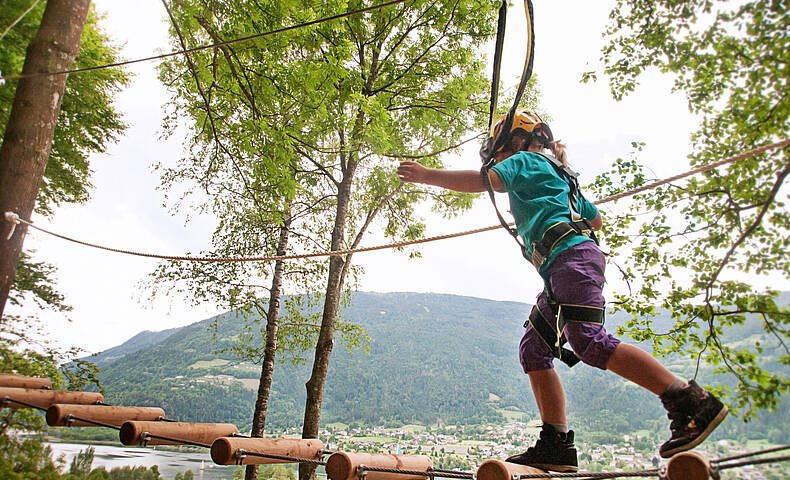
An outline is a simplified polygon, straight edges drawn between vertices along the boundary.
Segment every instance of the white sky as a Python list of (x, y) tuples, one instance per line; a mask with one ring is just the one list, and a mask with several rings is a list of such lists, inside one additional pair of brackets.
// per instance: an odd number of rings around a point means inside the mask
[[(652, 73), (643, 76), (639, 91), (619, 103), (612, 100), (606, 83), (580, 84), (581, 73), (598, 65), (603, 30), (613, 1), (565, 0), (561, 1), (535, 0), (535, 73), (539, 77), (543, 108), (551, 114), (553, 133), (568, 145), (570, 162), (581, 174), (582, 185), (591, 180), (616, 158), (629, 154), (631, 141), (644, 141), (648, 145), (640, 157), (659, 178), (687, 170), (688, 139), (697, 126), (681, 95), (671, 93), (671, 78)], [(181, 138), (161, 139), (162, 104), (168, 99), (155, 74), (155, 61), (126, 67), (134, 73), (133, 84), (118, 96), (117, 105), (131, 128), (106, 154), (92, 156), (94, 190), (88, 204), (66, 206), (58, 210), (51, 222), (41, 218), (34, 219), (40, 227), (93, 243), (137, 251), (176, 255), (199, 251), (210, 244), (212, 222), (199, 219), (184, 225), (184, 217), (173, 217), (165, 210), (157, 176), (150, 168), (156, 161), (181, 157)], [(153, 260), (105, 252), (73, 244), (31, 229), (24, 247), (38, 249), (37, 259), (56, 264), (59, 287), (74, 308), (70, 324), (61, 315), (41, 314), (53, 339), (64, 345), (75, 345), (93, 352), (116, 346), (142, 330), (160, 330), (193, 323), (219, 312), (210, 305), (195, 309), (175, 296), (150, 304), (138, 284), (156, 266)], [(449, 293), (494, 299), (532, 302), (543, 284), (505, 231), (495, 231), (423, 245), (421, 259), (409, 260), (405, 255), (382, 251), (356, 254), (355, 261), (367, 268), (361, 290), (385, 292), (406, 291)], [(133, 59), (170, 51), (165, 13), (160, 0), (94, 0), (99, 11), (108, 13), (102, 26), (118, 44), (124, 44), (123, 57)], [(518, 3), (510, 9), (503, 75), (505, 85), (515, 85), (523, 65), (524, 15)], [(498, 223), (488, 199), (481, 197), (473, 211), (455, 220), (436, 219), (430, 223), (427, 236), (458, 232)], [(449, 161), (453, 168), (479, 168), (478, 145), (471, 145), (466, 153)], [(386, 243), (370, 236), (364, 246)], [(611, 268), (610, 281), (616, 276)]]

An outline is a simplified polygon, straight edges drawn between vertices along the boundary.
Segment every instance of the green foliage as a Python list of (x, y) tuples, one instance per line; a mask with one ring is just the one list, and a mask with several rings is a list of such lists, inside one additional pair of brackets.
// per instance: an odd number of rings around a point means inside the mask
[(183, 474), (181, 473), (177, 473), (174, 478), (174, 480), (194, 480), (194, 473), (190, 470), (186, 470)]
[(11, 480), (32, 480), (37, 479), (52, 480), (61, 478), (58, 465), (52, 460), (51, 449), (43, 444), (43, 440), (39, 437), (23, 439), (13, 435), (9, 435), (7, 427), (0, 436), (0, 478)]
[(23, 298), (23, 294), (27, 296), (41, 308), (50, 308), (57, 311), (64, 312), (71, 311), (71, 307), (65, 303), (65, 297), (56, 290), (51, 280), (51, 275), (57, 270), (50, 264), (32, 261), (28, 253), (22, 251), (15, 275), (15, 280), (12, 286), (12, 293), (9, 297), (9, 302), (13, 305), (21, 305)]
[(153, 467), (147, 468), (143, 466), (137, 466), (133, 467), (127, 466), (115, 468), (111, 469), (107, 478), (111, 480), (164, 480), (162, 476), (159, 473), (158, 468), (155, 464)]
[[(789, 365), (790, 311), (775, 304), (775, 291), (757, 285), (771, 285), (771, 279), (790, 279), (790, 220), (784, 183), (790, 172), (789, 150), (771, 150), (705, 173), (681, 184), (670, 184), (633, 197), (623, 212), (616, 212), (604, 227), (605, 237), (630, 284), (630, 291), (617, 294), (618, 307), (634, 315), (626, 330), (636, 339), (653, 339), (656, 351), (681, 353), (714, 366), (717, 373), (737, 379), (736, 385), (722, 390), (745, 418), (753, 417), (758, 409), (775, 409), (781, 396), (790, 390), (788, 377), (763, 367), (759, 359), (768, 352), (776, 352), (780, 364)], [(675, 77), (675, 89), (686, 93), (690, 110), (701, 117), (700, 129), (692, 135), (691, 167), (699, 167), (790, 136), (790, 101), (787, 68), (790, 20), (784, 2), (662, 1), (619, 0), (612, 12), (603, 59), (614, 97), (619, 99), (636, 88), (639, 75), (652, 66)], [(594, 188), (600, 198), (649, 181), (635, 159), (618, 159), (611, 172), (599, 178)], [(721, 340), (725, 334), (745, 323), (748, 314), (758, 314), (769, 337), (766, 343), (732, 346)], [(669, 329), (657, 331), (646, 316), (658, 308), (667, 309), (677, 321)]]
[(61, 441), (67, 442), (84, 443), (94, 444), (103, 442), (108, 443), (119, 443), (119, 436), (116, 430), (104, 428), (54, 428), (49, 430), (49, 435), (56, 437)]
[(296, 480), (296, 471), (288, 466), (284, 465), (262, 465), (258, 467), (258, 478), (263, 480), (267, 479), (278, 480)]
[[(169, 59), (160, 67), (160, 77), (172, 92), (171, 113), (164, 121), (167, 132), (186, 123), (194, 133), (188, 154), (176, 166), (163, 166), (163, 187), (176, 207), (189, 207), (215, 215), (219, 220), (209, 256), (251, 256), (354, 249), (370, 230), (381, 228), (388, 239), (415, 239), (414, 204), (429, 194), (412, 186), (403, 186), (395, 174), (395, 159), (404, 155), (417, 156), (433, 166), (442, 165), (437, 152), (451, 150), (470, 129), (482, 125), (486, 84), (478, 48), (492, 35), (494, 10), (486, 0), (439, 2), (419, 0), (399, 5)], [(290, 301), (304, 300), (311, 306), (326, 301), (321, 311), (298, 304), (282, 306), (281, 330), (277, 333), (278, 353), (287, 351), (294, 364), (303, 363), (310, 348), (323, 350), (318, 362), (328, 362), (335, 327), (348, 347), (365, 346), (367, 334), (355, 325), (338, 321), (343, 292), (354, 291), (359, 273), (350, 255), (329, 259), (303, 259), (284, 262), (219, 263), (208, 265), (161, 265), (150, 282), (163, 292), (173, 285), (184, 286), (196, 301), (213, 300), (250, 318), (266, 319), (268, 330), (253, 321), (240, 338), (235, 353), (250, 358), (270, 358), (261, 346), (277, 327), (273, 320), (280, 311), (280, 291), (290, 293)], [(340, 2), (259, 2), (254, 5), (236, 0), (188, 0), (170, 8), (173, 43), (182, 49), (303, 23), (376, 4), (368, 1)], [(470, 196), (435, 193), (437, 209), (453, 215), (472, 205)], [(318, 365), (307, 403), (308, 414), (317, 420), (326, 364)], [(268, 290), (271, 300), (261, 300)], [(324, 296), (306, 294), (323, 291)]]
[(112, 478), (109, 472), (108, 472), (103, 468), (97, 468), (92, 470), (90, 474), (86, 477), (86, 480), (111, 480)]
[(69, 474), (76, 476), (78, 478), (85, 478), (91, 471), (92, 464), (94, 459), (95, 448), (89, 446), (88, 448), (77, 453), (73, 459), (69, 469)]
[[(36, 205), (36, 213), (51, 215), (56, 207), (64, 203), (83, 203), (89, 196), (91, 168), (88, 159), (91, 154), (103, 152), (126, 128), (112, 103), (114, 95), (129, 82), (130, 75), (119, 69), (105, 69), (83, 74), (70, 75), (66, 84), (52, 145)], [(23, 253), (19, 261), (16, 276), (9, 295), (9, 302), (19, 305), (26, 301), (33, 301), (41, 307), (63, 312), (71, 310), (62, 295), (56, 291), (51, 276), (55, 269), (50, 264), (32, 261), (29, 254)], [(40, 2), (12, 28), (2, 40), (0, 52), (0, 69), (4, 74), (21, 73), (27, 48), (36, 33), (47, 2)], [(72, 65), (77, 68), (119, 62), (118, 51), (98, 25), (100, 19), (92, 9), (84, 26), (79, 53)], [(16, 91), (16, 81), (9, 81), (0, 87), (0, 131), (5, 131)], [(0, 25), (7, 26), (17, 19), (32, 3), (25, 0), (8, 0), (0, 11)]]
[[(64, 93), (52, 148), (38, 200), (36, 212), (44, 214), (52, 214), (53, 208), (63, 203), (79, 203), (88, 200), (88, 190), (91, 186), (89, 179), (91, 172), (88, 158), (90, 154), (104, 152), (108, 143), (113, 142), (126, 127), (112, 104), (114, 95), (129, 82), (129, 74), (119, 69), (105, 69), (83, 74), (69, 75)], [(46, 5), (42, 1), (16, 25), (9, 32), (2, 40), (3, 46), (0, 56), (0, 67), (5, 74), (21, 72), (28, 45), (35, 35)], [(98, 24), (101, 19), (92, 9), (84, 26), (79, 52), (72, 68), (78, 68), (118, 62), (118, 48), (112, 45)], [(0, 88), (0, 130), (5, 130), (16, 90), (16, 81), (10, 81)], [(29, 7), (31, 2), (24, 0), (8, 0), (0, 13), (0, 25), (9, 25)]]
[[(449, 150), (468, 129), (481, 125), (486, 110), (481, 101), (486, 90), (484, 63), (476, 50), (493, 32), (492, 20), (495, 12), (487, 2), (471, 1), (437, 3), (420, 1), (196, 53), (164, 62), (159, 75), (172, 92), (172, 112), (164, 121), (168, 132), (187, 121), (195, 133), (192, 148), (176, 166), (163, 166), (163, 185), (175, 206), (213, 212), (220, 219), (211, 256), (270, 255), (276, 252), (279, 228), (290, 217), (288, 252), (327, 250), (333, 233), (338, 196), (350, 195), (347, 220), (343, 218), (345, 246), (357, 245), (366, 231), (381, 222), (388, 238), (408, 239), (424, 233), (413, 226), (413, 204), (427, 194), (410, 186), (403, 188), (394, 173), (394, 159), (401, 155), (419, 156), (434, 167), (442, 164), (435, 152)], [(177, 47), (200, 45), (297, 24), (368, 6), (368, 2), (259, 2), (253, 7), (239, 1), (193, 0), (174, 5), (174, 43)], [(197, 301), (214, 300), (230, 308), (264, 311), (269, 305), (254, 306), (268, 285), (246, 279), (272, 278), (273, 262), (260, 263), (162, 266), (154, 276), (161, 286), (163, 280), (183, 286)], [(315, 292), (327, 276), (327, 261), (287, 261), (285, 277), (287, 292)], [(471, 197), (442, 193), (432, 195), (442, 212), (453, 212), (470, 206)], [(288, 347), (306, 348), (314, 338), (315, 326), (304, 332), (286, 331), (281, 338), (290, 338)], [(283, 319), (283, 324), (316, 324), (298, 317)], [(199, 191), (211, 192), (207, 197), (195, 195)], [(349, 266), (343, 274), (356, 274)], [(259, 338), (260, 330), (249, 334)]]
[[(7, 314), (0, 325), (0, 372), (29, 376), (50, 378), (54, 389), (66, 389), (79, 390), (90, 385), (99, 386), (96, 376), (98, 369), (87, 361), (79, 360), (62, 369), (60, 365), (73, 359), (81, 352), (77, 349), (65, 350), (53, 347), (46, 340), (36, 341), (35, 324), (29, 319), (24, 321)], [(26, 409), (6, 410), (2, 421), (5, 425), (0, 431), (0, 478), (18, 479), (29, 478), (60, 478), (58, 472), (59, 466), (51, 459), (51, 450), (43, 445), (42, 432), (46, 429), (45, 418), (38, 410)], [(22, 431), (27, 435), (17, 435)]]

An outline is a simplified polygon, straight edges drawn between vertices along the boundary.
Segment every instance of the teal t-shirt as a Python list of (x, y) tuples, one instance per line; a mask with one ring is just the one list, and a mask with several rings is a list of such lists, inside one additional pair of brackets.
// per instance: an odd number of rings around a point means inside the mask
[[(518, 232), (525, 244), (529, 255), (533, 253), (533, 243), (539, 242), (546, 230), (558, 222), (571, 222), (571, 214), (568, 204), (568, 196), (570, 189), (568, 182), (558, 174), (548, 159), (536, 153), (521, 151), (492, 167), (501, 179), (509, 196), (511, 211), (514, 217)], [(559, 253), (583, 242), (592, 240), (584, 235), (572, 235), (560, 241), (552, 251), (540, 269), (540, 273), (544, 273)], [(583, 218), (591, 221), (599, 214), (597, 207), (579, 194), (577, 197), (576, 208)]]

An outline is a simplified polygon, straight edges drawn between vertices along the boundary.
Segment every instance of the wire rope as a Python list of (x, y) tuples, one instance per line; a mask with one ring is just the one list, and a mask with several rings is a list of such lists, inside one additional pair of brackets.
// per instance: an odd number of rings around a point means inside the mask
[[(104, 246), (77, 239), (53, 232), (35, 225), (29, 220), (22, 219), (16, 214), (12, 212), (5, 212), (5, 219), (13, 224), (21, 223), (40, 231), (64, 240), (93, 248), (122, 254), (163, 260), (214, 263), (281, 261), (343, 255), (387, 249), (394, 249), (414, 245), (476, 234), (498, 229), (502, 225), (495, 225), (459, 232), (375, 246), (313, 253), (267, 256), (239, 257), (211, 257), (181, 256), (147, 253)], [(593, 202), (597, 205), (608, 203), (652, 189), (697, 174), (709, 171), (721, 166), (739, 161), (770, 150), (786, 147), (790, 145), (790, 137), (776, 143), (765, 145), (743, 153), (664, 179), (628, 190)], [(13, 232), (13, 227), (9, 237)]]
[(4, 396), (0, 401), (0, 405), (4, 406), (10, 403), (14, 403), (25, 406), (25, 407), (30, 408), (36, 409), (42, 411), (46, 411), (47, 409), (41, 407), (30, 403), (14, 399), (8, 396)]
[[(658, 469), (649, 469), (633, 471), (607, 472), (550, 472), (514, 475), (513, 480), (556, 478), (564, 478), (603, 479), (655, 477), (666, 478), (666, 467)], [(711, 473), (716, 475), (722, 470), (750, 466), (784, 462), (790, 461), (790, 455), (763, 458), (734, 462), (733, 460), (790, 449), (790, 444), (711, 460)], [(364, 473), (368, 471), (428, 477), (431, 478), (438, 477), (460, 479), (471, 479), (475, 477), (473, 473), (453, 470), (430, 468), (424, 471), (387, 468), (362, 465), (357, 467), (357, 477), (364, 477)], [(245, 456), (252, 456), (286, 461), (294, 463), (305, 463), (320, 466), (326, 465), (325, 461), (312, 459), (248, 451), (240, 449), (235, 452), (239, 465)], [(207, 448), (212, 448), (209, 444), (160, 435), (142, 432), (141, 437), (143, 446), (147, 446), (149, 439), (157, 439), (177, 443)], [(0, 401), (0, 407), (6, 406), (10, 403), (15, 403), (26, 407), (44, 411), (48, 410), (31, 403), (15, 399), (9, 396), (4, 396)], [(97, 426), (119, 430), (120, 427), (68, 414), (66, 418), (67, 422), (80, 421)], [(241, 435), (230, 435), (248, 438)]]
[(441, 469), (414, 470), (391, 468), (367, 466), (363, 464), (357, 467), (357, 472), (358, 476), (362, 476), (366, 471), (398, 474), (416, 476), (420, 476), (432, 478), (437, 477), (463, 479), (470, 479), (474, 478), (474, 474), (467, 472), (456, 471)]
[(718, 470), (722, 470), (742, 467), (749, 466), (760, 465), (770, 463), (778, 463), (783, 462), (790, 461), (790, 455), (783, 455), (785, 456), (770, 457), (730, 463), (713, 465), (712, 469)]
[(721, 463), (740, 459), (769, 453), (772, 453), (784, 450), (790, 450), (790, 444), (784, 445), (766, 449), (729, 456), (711, 460), (711, 463)]
[(235, 454), (240, 461), (245, 456), (253, 456), (263, 458), (267, 458), (286, 461), (294, 463), (304, 463), (319, 466), (327, 465), (325, 461), (303, 458), (272, 454), (269, 454), (257, 452), (252, 452), (242, 449), (238, 449)]
[(151, 439), (157, 439), (171, 442), (180, 443), (187, 445), (195, 446), (207, 448), (211, 448), (211, 445), (202, 443), (165, 436), (153, 434), (143, 431), (145, 432), (141, 432), (140, 438), (142, 439), (143, 446), (147, 446), (147, 442)]
[(68, 427), (72, 425), (68, 425), (69, 424), (75, 421), (79, 421), (91, 424), (97, 426), (119, 430), (121, 429), (121, 427), (89, 419), (76, 416), (72, 414), (69, 414), (64, 417), (65, 422), (66, 422)]
[(340, 19), (363, 13), (374, 11), (406, 2), (408, 0), (392, 0), (384, 3), (306, 22), (246, 36), (214, 43), (162, 54), (131, 60), (74, 69), (51, 72), (38, 72), (23, 74), (4, 75), (0, 76), (0, 81), (7, 80), (16, 80), (40, 76), (50, 76), (72, 74), (117, 67), (177, 56), (228, 45), (283, 33)]
[(633, 477), (662, 477), (665, 472), (661, 469), (652, 469), (648, 470), (634, 471), (628, 472), (624, 471), (620, 472), (551, 472), (531, 474), (521, 474), (512, 476), (514, 480), (529, 479), (562, 478), (604, 479), (624, 478)]

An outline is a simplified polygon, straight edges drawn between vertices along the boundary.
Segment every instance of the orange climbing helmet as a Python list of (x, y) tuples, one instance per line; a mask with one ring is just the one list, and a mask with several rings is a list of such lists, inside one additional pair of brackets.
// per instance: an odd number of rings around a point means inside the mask
[[(543, 145), (547, 147), (549, 143), (553, 141), (553, 135), (548, 125), (534, 112), (527, 110), (516, 110), (513, 115), (512, 124), (508, 133), (511, 134), (517, 131), (523, 132), (527, 137), (530, 144), (534, 138), (540, 140)], [(506, 123), (508, 114), (504, 114), (499, 118), (494, 127), (491, 137), (495, 143), (500, 143), (497, 141), (503, 127)], [(503, 145), (509, 142), (500, 142)]]

